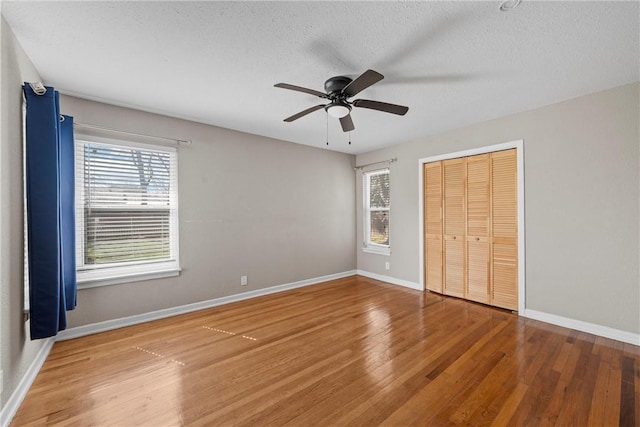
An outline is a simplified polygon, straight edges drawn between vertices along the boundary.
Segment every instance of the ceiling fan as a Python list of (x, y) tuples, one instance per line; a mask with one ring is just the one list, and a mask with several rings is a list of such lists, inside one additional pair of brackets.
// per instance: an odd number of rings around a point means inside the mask
[(324, 109), (331, 116), (339, 119), (344, 133), (355, 129), (350, 114), (352, 107), (366, 108), (399, 115), (405, 115), (409, 108), (405, 106), (364, 99), (348, 100), (350, 98), (383, 79), (383, 75), (373, 70), (369, 69), (353, 80), (345, 76), (330, 77), (324, 84), (325, 93), (311, 89), (284, 83), (278, 83), (273, 86), (306, 93), (329, 100), (329, 104), (319, 104), (284, 119), (285, 122), (291, 122), (317, 110)]

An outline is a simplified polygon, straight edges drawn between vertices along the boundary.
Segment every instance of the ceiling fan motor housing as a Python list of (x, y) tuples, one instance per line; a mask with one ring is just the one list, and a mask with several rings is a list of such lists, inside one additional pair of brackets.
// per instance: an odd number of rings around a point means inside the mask
[(353, 81), (351, 78), (344, 76), (336, 76), (330, 78), (325, 82), (324, 87), (326, 92), (330, 97), (332, 99), (339, 95), (343, 88)]

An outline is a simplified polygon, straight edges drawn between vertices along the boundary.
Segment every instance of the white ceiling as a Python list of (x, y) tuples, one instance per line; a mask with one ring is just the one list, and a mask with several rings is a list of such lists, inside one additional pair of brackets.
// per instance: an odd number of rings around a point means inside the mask
[(411, 108), (404, 117), (358, 108), (351, 113), (356, 127), (350, 147), (337, 119), (329, 119), (329, 149), (352, 153), (360, 153), (434, 134), (639, 80), (639, 2), (538, 2), (524, 0), (518, 8), (508, 13), (499, 12), (500, 1), (456, 2), (76, 2), (26, 2), (2, 1), (2, 13), (46, 83), (65, 93), (312, 146), (325, 147), (327, 116), (323, 109), (289, 124), (282, 119), (323, 101), (315, 96), (272, 87), (281, 81), (322, 91), (325, 79), (337, 75), (357, 76), (369, 67), (385, 75), (385, 79), (354, 97), (407, 105)]

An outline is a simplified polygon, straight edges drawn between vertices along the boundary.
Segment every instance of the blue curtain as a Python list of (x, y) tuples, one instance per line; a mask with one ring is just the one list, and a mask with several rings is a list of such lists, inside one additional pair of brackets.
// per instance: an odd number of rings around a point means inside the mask
[(66, 327), (66, 311), (74, 309), (76, 305), (75, 219), (75, 187), (73, 117), (61, 115), (59, 111), (59, 93), (49, 86), (43, 95), (36, 94), (28, 83), (23, 86), (27, 105), (26, 118), (26, 189), (28, 244), (30, 298), (30, 331), (32, 340), (54, 336)]

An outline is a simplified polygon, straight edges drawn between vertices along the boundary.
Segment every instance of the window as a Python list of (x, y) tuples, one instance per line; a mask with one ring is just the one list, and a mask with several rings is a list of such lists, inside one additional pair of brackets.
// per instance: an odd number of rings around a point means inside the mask
[(179, 271), (178, 247), (177, 153), (175, 148), (92, 137), (86, 138), (76, 136), (76, 245), (78, 282), (86, 287), (177, 275)]
[(383, 169), (364, 173), (364, 209), (365, 213), (364, 230), (364, 251), (386, 255), (390, 255), (389, 234), (390, 191), (389, 169)]

